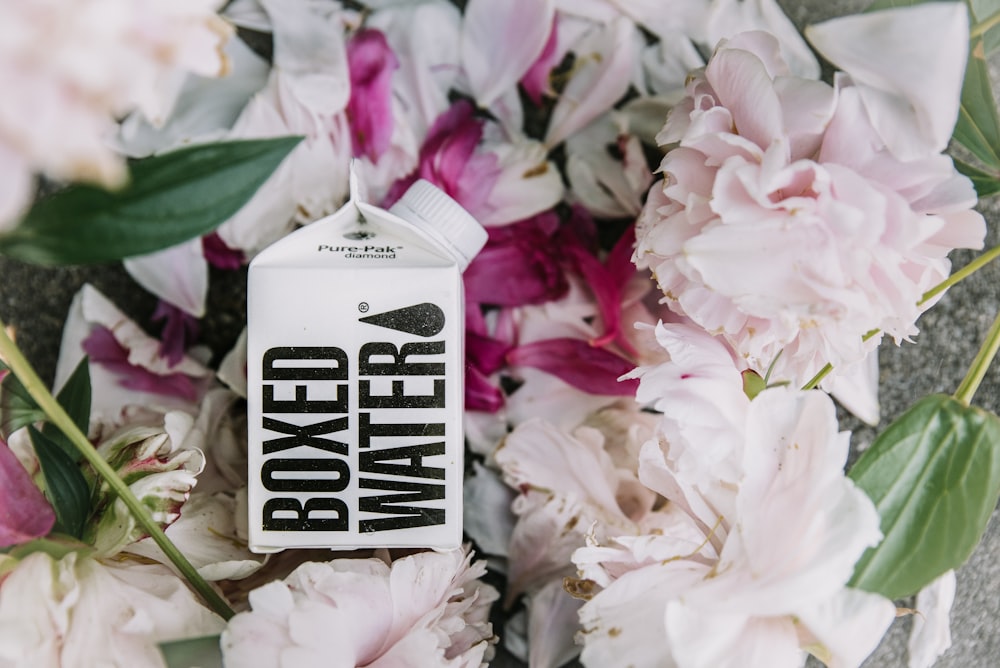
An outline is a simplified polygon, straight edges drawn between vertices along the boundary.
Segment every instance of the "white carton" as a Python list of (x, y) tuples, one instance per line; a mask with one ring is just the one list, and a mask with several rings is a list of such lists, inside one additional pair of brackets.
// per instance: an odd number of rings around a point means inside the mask
[(292, 547), (362, 548), (367, 547), (459, 547), (462, 539), (464, 308), (461, 272), (486, 241), (486, 232), (459, 205), (428, 183), (420, 181), (389, 212), (362, 202), (352, 187), (352, 200), (341, 210), (290, 235), (266, 249), (250, 264), (248, 282), (249, 549), (264, 553)]

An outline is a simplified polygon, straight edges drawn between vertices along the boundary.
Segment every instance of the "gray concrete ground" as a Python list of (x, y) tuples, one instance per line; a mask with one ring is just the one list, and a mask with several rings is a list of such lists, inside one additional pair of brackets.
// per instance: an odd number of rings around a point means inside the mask
[[(919, 321), (921, 332), (914, 344), (884, 345), (881, 355), (883, 427), (921, 397), (932, 392), (954, 392), (1000, 306), (1000, 263), (995, 262), (953, 289)], [(86, 281), (92, 282), (141, 323), (145, 323), (154, 306), (154, 300), (140, 290), (120, 267), (40, 269), (0, 257), (0, 317), (17, 328), (18, 342), (46, 380), (52, 379), (63, 319), (73, 294)], [(958, 589), (952, 618), (953, 646), (937, 664), (942, 668), (982, 668), (1000, 666), (1000, 520), (995, 512), (990, 527), (968, 563), (958, 571)], [(218, 357), (225, 353), (236, 339), (242, 326), (245, 297), (243, 272), (213, 273), (210, 314), (203, 327), (203, 339)], [(863, 8), (868, 2), (786, 1), (781, 3), (799, 26)], [(911, 622), (905, 618), (896, 621), (885, 640), (864, 666), (893, 668), (906, 666), (905, 646)], [(974, 403), (995, 412), (1000, 411), (1000, 363), (994, 363), (977, 395)], [(1000, 244), (1000, 202), (987, 204), (983, 210), (991, 226), (987, 246)], [(854, 431), (854, 444), (867, 445), (877, 432), (845, 417), (843, 426)], [(955, 267), (964, 265), (973, 254), (963, 253), (955, 255)], [(518, 663), (501, 655), (494, 666), (514, 666)]]

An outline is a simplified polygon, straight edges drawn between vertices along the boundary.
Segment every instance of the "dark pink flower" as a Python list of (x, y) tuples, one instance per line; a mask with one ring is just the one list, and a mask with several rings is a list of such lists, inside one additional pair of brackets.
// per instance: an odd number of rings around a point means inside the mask
[(541, 303), (559, 298), (567, 292), (568, 286), (564, 273), (560, 245), (552, 240), (560, 225), (558, 215), (553, 211), (547, 211), (530, 219), (509, 225), (489, 228), (490, 237), (484, 248), (465, 271), (464, 276), (467, 299), (472, 302), (505, 306), (516, 306)]
[(120, 377), (119, 384), (124, 387), (140, 391), (178, 397), (190, 401), (197, 400), (198, 390), (192, 377), (179, 373), (159, 375), (147, 369), (130, 363), (128, 350), (118, 342), (113, 333), (105, 327), (99, 325), (94, 327), (89, 335), (82, 343), (83, 350), (90, 356), (90, 360)]
[(6, 443), (0, 440), (0, 548), (20, 544), (47, 535), (55, 523), (55, 515), (51, 506), (33, 482), (31, 477), (15, 456)]
[(399, 67), (399, 63), (382, 32), (372, 29), (362, 29), (355, 33), (347, 44), (347, 51), (351, 90), (347, 108), (347, 115), (350, 123), (353, 151), (354, 156), (364, 156), (375, 162), (389, 149), (394, 127), (392, 108), (392, 73)]
[(490, 153), (477, 153), (476, 150), (483, 135), (483, 121), (475, 117), (473, 105), (466, 100), (460, 100), (435, 120), (420, 151), (418, 171), (392, 185), (383, 204), (389, 206), (397, 200), (414, 181), (421, 178), (429, 181), (444, 191), (475, 216), (486, 210), (489, 196), (500, 174), (496, 156)]

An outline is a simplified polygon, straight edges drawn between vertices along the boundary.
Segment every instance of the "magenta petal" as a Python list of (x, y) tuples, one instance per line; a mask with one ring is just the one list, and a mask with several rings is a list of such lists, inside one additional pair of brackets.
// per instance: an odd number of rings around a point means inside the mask
[(84, 351), (89, 357), (91, 362), (99, 364), (110, 372), (120, 377), (119, 384), (124, 387), (150, 393), (173, 396), (192, 401), (197, 399), (198, 389), (191, 377), (181, 373), (158, 375), (145, 368), (131, 364), (128, 360), (128, 351), (119, 343), (110, 330), (102, 326), (95, 326), (88, 337), (81, 344)]
[(153, 322), (164, 321), (163, 328), (161, 332), (161, 344), (159, 350), (160, 355), (166, 359), (171, 366), (176, 366), (183, 358), (188, 347), (197, 337), (199, 329), (197, 319), (186, 312), (161, 299), (151, 318)]
[(603, 348), (595, 348), (585, 341), (571, 338), (556, 338), (529, 343), (515, 348), (508, 353), (507, 360), (510, 365), (531, 367), (544, 371), (585, 392), (598, 395), (634, 396), (638, 385), (638, 379), (618, 380), (621, 376), (634, 370), (633, 363)]
[(6, 443), (0, 440), (0, 548), (20, 544), (47, 535), (51, 530), (55, 522), (55, 514), (51, 506)]
[(245, 256), (242, 251), (230, 248), (221, 238), (216, 231), (202, 237), (202, 244), (203, 254), (207, 262), (218, 269), (227, 270), (236, 270), (241, 268), (245, 260)]
[(488, 375), (497, 371), (505, 365), (506, 354), (511, 349), (508, 344), (490, 337), (467, 330), (465, 338), (467, 363), (472, 365), (477, 369)]
[(558, 215), (550, 211), (521, 222), (490, 229), (490, 238), (485, 247), (469, 266), (464, 275), (467, 299), (472, 302), (505, 306), (516, 306), (542, 303), (559, 298), (568, 291), (568, 283), (564, 274), (559, 244), (554, 244), (552, 238), (559, 225)]
[(392, 74), (399, 66), (398, 60), (380, 30), (362, 29), (355, 33), (346, 46), (351, 88), (351, 93), (347, 108), (347, 115), (351, 126), (353, 154), (357, 156), (366, 156), (374, 162), (386, 152), (390, 145), (394, 127), (392, 108)]
[(470, 410), (475, 410), (493, 413), (503, 408), (503, 395), (500, 389), (491, 383), (484, 374), (471, 365), (467, 365), (465, 377), (465, 409)]
[(549, 36), (541, 53), (537, 59), (523, 76), (521, 82), (526, 94), (537, 106), (541, 106), (543, 95), (550, 93), (549, 77), (552, 70), (557, 64), (556, 60), (557, 52), (557, 19), (553, 21)]

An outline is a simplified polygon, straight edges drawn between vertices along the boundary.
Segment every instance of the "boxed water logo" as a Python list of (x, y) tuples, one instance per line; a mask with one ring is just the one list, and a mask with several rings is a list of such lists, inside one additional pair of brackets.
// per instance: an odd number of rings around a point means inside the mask
[(452, 548), (460, 546), (462, 533), (464, 322), (461, 272), (486, 241), (483, 229), (448, 197), (425, 182), (418, 182), (390, 213), (353, 199), (344, 209), (295, 233), (262, 252), (251, 264), (248, 281), (248, 393), (250, 549), (267, 553), (289, 547), (421, 547)]

